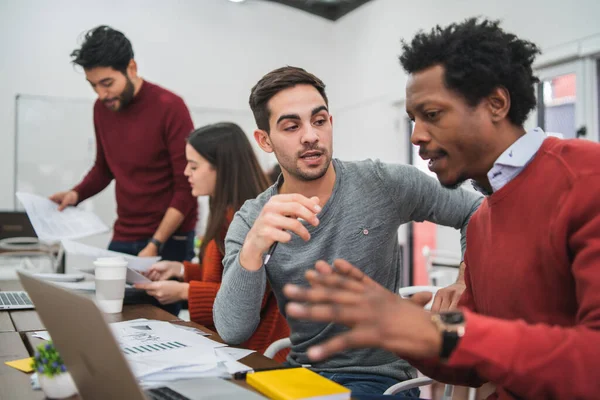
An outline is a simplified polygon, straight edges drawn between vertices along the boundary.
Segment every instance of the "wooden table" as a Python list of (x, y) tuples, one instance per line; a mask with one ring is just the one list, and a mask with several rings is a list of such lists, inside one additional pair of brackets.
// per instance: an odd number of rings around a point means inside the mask
[[(43, 391), (32, 391), (30, 384), (30, 375), (17, 370), (4, 364), (4, 362), (28, 357), (32, 355), (35, 349), (43, 340), (32, 336), (35, 331), (40, 331), (45, 329), (35, 310), (0, 311), (0, 399), (4, 400), (19, 399), (27, 400), (44, 399)], [(210, 339), (220, 342), (224, 342), (216, 333), (196, 323), (184, 321), (161, 309), (150, 305), (125, 305), (122, 313), (107, 315), (108, 322), (117, 322), (143, 318), (172, 322), (177, 324), (194, 327), (210, 334)], [(270, 368), (280, 364), (255, 352), (238, 361), (253, 368)], [(0, 281), (0, 290), (22, 290), (21, 285), (16, 281)], [(244, 381), (233, 381), (238, 385), (251, 389)], [(79, 399), (77, 395), (72, 399)]]
[(0, 333), (5, 332), (15, 332), (15, 328), (10, 317), (10, 315), (8, 312), (4, 312), (0, 311)]

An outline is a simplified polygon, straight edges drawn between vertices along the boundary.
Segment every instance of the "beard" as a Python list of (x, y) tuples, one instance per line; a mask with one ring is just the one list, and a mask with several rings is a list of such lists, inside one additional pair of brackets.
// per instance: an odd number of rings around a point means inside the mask
[[(135, 89), (133, 83), (129, 77), (125, 75), (126, 79), (126, 85), (120, 95), (116, 98), (119, 102), (119, 107), (113, 111), (121, 111), (127, 108), (131, 103), (133, 101)], [(107, 99), (103, 101), (105, 104), (111, 101), (116, 99), (114, 98), (110, 99)]]
[(306, 171), (301, 170), (300, 168), (296, 168), (295, 174), (289, 171), (293, 175), (300, 180), (305, 181), (311, 181), (319, 179), (325, 175), (329, 167), (331, 159), (329, 157), (323, 165), (323, 166), (316, 170)]
[[(277, 157), (280, 166), (296, 179), (306, 182), (320, 179), (326, 174), (331, 163), (331, 156), (330, 152), (323, 148), (319, 148), (318, 146), (312, 146), (298, 153), (295, 158), (289, 157)], [(322, 165), (316, 168), (303, 169), (298, 166), (298, 160), (300, 160), (300, 155), (310, 150), (319, 151), (324, 161)]]
[(440, 184), (445, 188), (453, 190), (460, 188), (464, 182), (468, 180), (469, 178), (463, 175), (460, 175), (457, 179), (451, 182), (441, 182), (440, 180)]

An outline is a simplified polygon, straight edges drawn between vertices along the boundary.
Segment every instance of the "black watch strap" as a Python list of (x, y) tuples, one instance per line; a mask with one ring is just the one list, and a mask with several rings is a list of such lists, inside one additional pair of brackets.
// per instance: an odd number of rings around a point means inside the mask
[(164, 244), (156, 238), (152, 237), (149, 241), (149, 243), (153, 243), (157, 248), (158, 253), (160, 254), (162, 251)]
[(442, 339), (441, 349), (439, 355), (442, 360), (447, 360), (458, 345), (460, 340), (465, 333), (465, 321), (464, 314), (460, 311), (451, 311), (447, 312), (432, 315), (432, 320), (440, 332)]
[(447, 360), (457, 346), (460, 340), (461, 336), (457, 332), (453, 331), (442, 331), (442, 347), (440, 353), (440, 358)]

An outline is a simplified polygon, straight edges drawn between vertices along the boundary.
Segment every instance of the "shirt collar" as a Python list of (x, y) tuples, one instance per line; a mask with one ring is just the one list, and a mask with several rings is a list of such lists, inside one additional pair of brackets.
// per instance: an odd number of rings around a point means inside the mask
[[(536, 128), (531, 130), (521, 137), (516, 141), (500, 155), (493, 166), (500, 165), (514, 167), (525, 167), (537, 152), (546, 138), (547, 136), (541, 128)], [(487, 173), (489, 178), (491, 170)]]
[[(541, 128), (537, 127), (529, 131), (517, 140), (498, 157), (493, 166), (487, 174), (490, 183), (494, 181), (495, 176), (498, 172), (507, 167), (521, 170), (531, 161), (541, 146), (543, 142), (548, 136)], [(492, 195), (473, 180), (472, 184), (475, 189), (485, 195)], [(511, 179), (518, 175), (517, 172)], [(508, 183), (508, 181), (503, 183)]]

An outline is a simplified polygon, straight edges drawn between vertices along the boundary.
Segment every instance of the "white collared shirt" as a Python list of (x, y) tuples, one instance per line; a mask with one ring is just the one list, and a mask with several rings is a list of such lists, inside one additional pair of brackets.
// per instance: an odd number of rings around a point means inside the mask
[[(541, 146), (543, 141), (549, 136), (539, 127), (529, 131), (515, 142), (498, 157), (493, 166), (487, 174), (493, 193), (499, 190), (517, 176), (533, 158)], [(474, 183), (474, 187), (479, 191), (486, 194), (484, 190)]]

